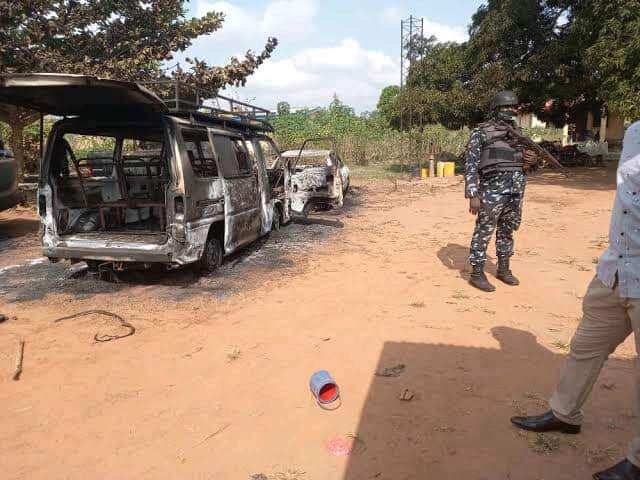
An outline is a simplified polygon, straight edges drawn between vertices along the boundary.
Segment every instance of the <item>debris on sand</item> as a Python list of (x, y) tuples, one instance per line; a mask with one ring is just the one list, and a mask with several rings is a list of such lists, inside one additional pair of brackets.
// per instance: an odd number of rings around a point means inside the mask
[(128, 328), (128, 332), (122, 335), (104, 335), (100, 336), (96, 333), (93, 339), (97, 342), (107, 342), (120, 339), (125, 338), (134, 334), (136, 330), (133, 326), (118, 315), (104, 310), (88, 310), (90, 311), (81, 312), (54, 320), (54, 324), (66, 320), (74, 319), (80, 317), (90, 315), (101, 315), (111, 317), (118, 321), (122, 327)]
[(15, 360), (15, 368), (13, 377), (12, 377), (14, 381), (19, 380), (22, 372), (25, 341), (21, 339), (19, 342)]
[(375, 373), (376, 376), (381, 377), (393, 378), (401, 376), (404, 372), (407, 367), (403, 364), (399, 364), (392, 367), (385, 368), (380, 370)]
[(408, 389), (404, 389), (401, 393), (399, 397), (401, 401), (409, 402), (413, 400), (415, 396), (414, 392)]

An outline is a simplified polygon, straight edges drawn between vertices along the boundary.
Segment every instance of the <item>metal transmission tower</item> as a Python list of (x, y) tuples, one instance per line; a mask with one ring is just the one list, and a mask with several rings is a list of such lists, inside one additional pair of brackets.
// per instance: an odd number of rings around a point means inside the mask
[(412, 14), (407, 20), (401, 20), (401, 78), (400, 87), (403, 88), (405, 84), (412, 66), (419, 58), (419, 48), (424, 38), (424, 19), (415, 17)]

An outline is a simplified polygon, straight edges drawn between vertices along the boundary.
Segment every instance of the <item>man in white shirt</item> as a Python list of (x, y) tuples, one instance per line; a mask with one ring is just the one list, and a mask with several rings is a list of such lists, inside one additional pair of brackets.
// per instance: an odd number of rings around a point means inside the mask
[[(611, 224), (609, 247), (599, 261), (596, 278), (591, 282), (583, 302), (583, 318), (572, 340), (568, 361), (556, 391), (549, 402), (551, 411), (539, 416), (511, 418), (512, 423), (522, 429), (539, 432), (557, 431), (570, 434), (580, 433), (583, 416), (582, 408), (592, 389), (606, 360), (631, 333), (635, 333), (636, 350), (640, 355), (640, 121), (627, 129), (617, 175), (617, 191)], [(640, 423), (636, 431), (636, 436), (631, 442), (627, 458), (616, 466), (594, 475), (595, 480), (640, 480)], [(636, 372), (637, 403), (640, 408), (640, 360), (637, 359)]]

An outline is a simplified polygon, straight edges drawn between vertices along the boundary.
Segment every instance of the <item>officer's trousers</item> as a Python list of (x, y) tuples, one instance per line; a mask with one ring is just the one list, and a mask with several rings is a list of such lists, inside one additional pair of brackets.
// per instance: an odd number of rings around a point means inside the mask
[(490, 191), (481, 191), (481, 197), (482, 205), (476, 221), (476, 225), (471, 241), (469, 261), (472, 266), (482, 266), (486, 263), (488, 246), (495, 230), (496, 232), (496, 253), (499, 258), (510, 258), (514, 252), (514, 241), (513, 232), (519, 228), (522, 214), (522, 195), (501, 194)]
[[(607, 358), (631, 333), (635, 333), (636, 352), (640, 356), (640, 299), (621, 298), (618, 289), (610, 289), (595, 277), (590, 285), (583, 301), (583, 318), (572, 340), (568, 360), (556, 391), (550, 401), (550, 406), (557, 417), (567, 423), (578, 425), (582, 423), (583, 415), (582, 408), (594, 385)], [(640, 468), (640, 419), (636, 418), (635, 436), (630, 445), (627, 459)], [(640, 408), (640, 360), (636, 355), (635, 364), (636, 407)]]

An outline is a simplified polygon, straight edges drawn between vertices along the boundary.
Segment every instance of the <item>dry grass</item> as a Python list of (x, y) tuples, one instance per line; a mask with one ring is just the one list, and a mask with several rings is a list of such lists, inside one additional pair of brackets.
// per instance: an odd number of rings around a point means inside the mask
[(589, 465), (593, 465), (601, 463), (605, 461), (610, 461), (615, 459), (618, 455), (618, 450), (617, 446), (613, 445), (606, 448), (602, 448), (598, 446), (588, 449), (585, 454), (586, 456), (586, 461)]
[(512, 406), (517, 414), (520, 416), (525, 416), (527, 415), (527, 411), (518, 400), (513, 400), (512, 402)]
[(231, 352), (227, 354), (227, 359), (229, 363), (234, 362), (240, 359), (242, 355), (241, 351), (238, 347), (234, 347), (232, 351)]
[(537, 408), (543, 409), (548, 407), (548, 405), (547, 400), (537, 393), (527, 392), (523, 395), (526, 400), (534, 401)]
[(461, 299), (461, 300), (465, 299), (469, 299), (470, 297), (463, 292), (461, 291), (456, 291), (452, 296), (452, 298), (457, 299)]
[(565, 258), (561, 258), (556, 260), (556, 262), (562, 264), (574, 266), (577, 262), (577, 259), (572, 257), (567, 257)]
[(559, 450), (561, 445), (560, 438), (556, 436), (542, 433), (538, 433), (533, 438), (529, 440), (529, 446), (535, 453), (549, 455)]
[(425, 302), (420, 301), (417, 301), (410, 303), (410, 306), (414, 308), (424, 308), (425, 306)]
[(552, 345), (553, 347), (561, 350), (568, 350), (569, 348), (569, 344), (565, 342), (560, 340), (557, 340), (552, 343)]
[(269, 477), (268, 476), (269, 480), (303, 480), (306, 474), (306, 472), (296, 468), (292, 469), (288, 469), (285, 471), (276, 473)]

